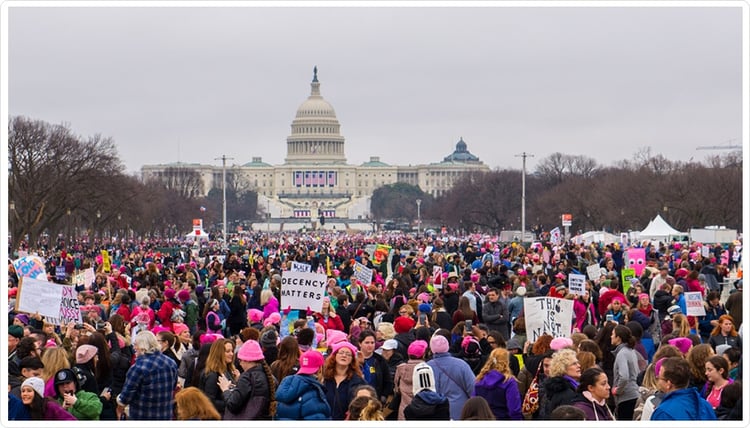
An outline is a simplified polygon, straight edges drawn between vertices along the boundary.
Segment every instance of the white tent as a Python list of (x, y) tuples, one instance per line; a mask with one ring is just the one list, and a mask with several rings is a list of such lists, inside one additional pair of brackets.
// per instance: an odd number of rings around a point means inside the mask
[(656, 240), (664, 242), (670, 242), (681, 237), (687, 236), (688, 234), (677, 230), (670, 226), (659, 214), (648, 224), (646, 228), (640, 231), (638, 239), (643, 240)]
[(613, 243), (620, 242), (620, 236), (615, 235), (604, 231), (589, 231), (572, 238), (575, 243), (587, 245), (593, 243), (599, 243), (608, 244)]
[(190, 233), (185, 235), (187, 239), (188, 238), (191, 238), (197, 240), (209, 240), (209, 237), (207, 233), (201, 229), (195, 229)]

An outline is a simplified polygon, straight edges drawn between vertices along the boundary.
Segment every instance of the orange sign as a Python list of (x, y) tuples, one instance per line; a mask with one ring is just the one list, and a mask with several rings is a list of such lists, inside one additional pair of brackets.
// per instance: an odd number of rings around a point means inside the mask
[(562, 226), (571, 226), (572, 224), (572, 214), (562, 214)]

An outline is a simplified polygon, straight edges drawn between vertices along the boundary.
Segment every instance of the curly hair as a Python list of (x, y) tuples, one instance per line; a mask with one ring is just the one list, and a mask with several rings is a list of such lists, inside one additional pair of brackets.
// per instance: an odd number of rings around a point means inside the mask
[(509, 361), (510, 355), (506, 348), (495, 348), (490, 354), (486, 362), (476, 377), (476, 382), (478, 382), (486, 376), (490, 371), (494, 370), (504, 375), (505, 378), (503, 382), (507, 382), (513, 375), (509, 365)]
[[(335, 352), (331, 353), (326, 359), (323, 368), (322, 375), (323, 379), (328, 380), (334, 379), (336, 371), (336, 355), (340, 349)], [(351, 379), (355, 375), (364, 378), (362, 371), (357, 360), (357, 356), (358, 355), (354, 354), (351, 359), (347, 372), (347, 379)]]
[(698, 381), (701, 385), (706, 382), (705, 369), (705, 363), (708, 359), (716, 354), (710, 344), (699, 344), (701, 345), (694, 346), (690, 349), (685, 357), (689, 364), (690, 368), (690, 374), (692, 378)]
[(577, 354), (575, 350), (565, 348), (558, 351), (553, 354), (552, 359), (549, 370), (550, 374), (550, 377), (561, 376), (565, 374), (569, 366), (577, 361)]

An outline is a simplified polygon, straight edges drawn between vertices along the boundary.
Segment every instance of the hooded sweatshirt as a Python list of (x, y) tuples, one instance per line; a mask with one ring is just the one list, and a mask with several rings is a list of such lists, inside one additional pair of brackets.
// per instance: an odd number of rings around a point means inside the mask
[(474, 396), (480, 396), (485, 398), (497, 420), (522, 420), (523, 416), (521, 410), (521, 399), (517, 381), (514, 377), (506, 378), (505, 375), (495, 370), (491, 370), (479, 381), (475, 385)]
[(450, 420), (450, 407), (447, 397), (430, 390), (426, 389), (421, 391), (416, 395), (408, 406), (404, 410), (404, 416), (406, 420)]

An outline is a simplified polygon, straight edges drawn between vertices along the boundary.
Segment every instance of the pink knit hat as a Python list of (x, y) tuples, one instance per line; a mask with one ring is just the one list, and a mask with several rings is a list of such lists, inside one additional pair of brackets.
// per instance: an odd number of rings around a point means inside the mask
[(555, 337), (550, 343), (550, 348), (555, 351), (557, 351), (561, 349), (573, 346), (573, 342), (572, 339), (565, 337)]
[(281, 321), (281, 317), (279, 313), (271, 313), (263, 322), (263, 326), (265, 327), (273, 324), (277, 324)]
[(185, 331), (189, 331), (189, 327), (186, 324), (182, 323), (173, 323), (172, 328), (173, 332), (174, 330), (175, 335), (179, 335), (183, 332)]
[(332, 346), (342, 341), (345, 341), (347, 337), (346, 333), (338, 330), (333, 329), (329, 329), (326, 331), (327, 339), (327, 345)]
[(248, 320), (252, 323), (259, 323), (262, 321), (263, 315), (263, 311), (254, 308), (248, 310), (247, 313)]
[(438, 334), (433, 336), (430, 342), (430, 348), (433, 354), (442, 353), (448, 352), (450, 346), (447, 339), (443, 335)]
[(418, 358), (424, 357), (425, 352), (428, 347), (428, 343), (423, 340), (414, 340), (409, 346), (407, 352), (408, 356), (412, 356)]
[(237, 357), (239, 360), (252, 362), (257, 361), (264, 360), (265, 358), (260, 345), (257, 341), (253, 340), (247, 340), (242, 346), (238, 352)]
[(679, 337), (668, 340), (668, 344), (677, 347), (682, 353), (683, 355), (688, 353), (693, 344), (692, 340), (688, 338), (682, 337)]
[(332, 347), (332, 354), (330, 355), (335, 355), (340, 349), (345, 348), (349, 349), (352, 352), (353, 356), (356, 356), (358, 351), (357, 347), (347, 341), (341, 341), (343, 342), (339, 342)]

